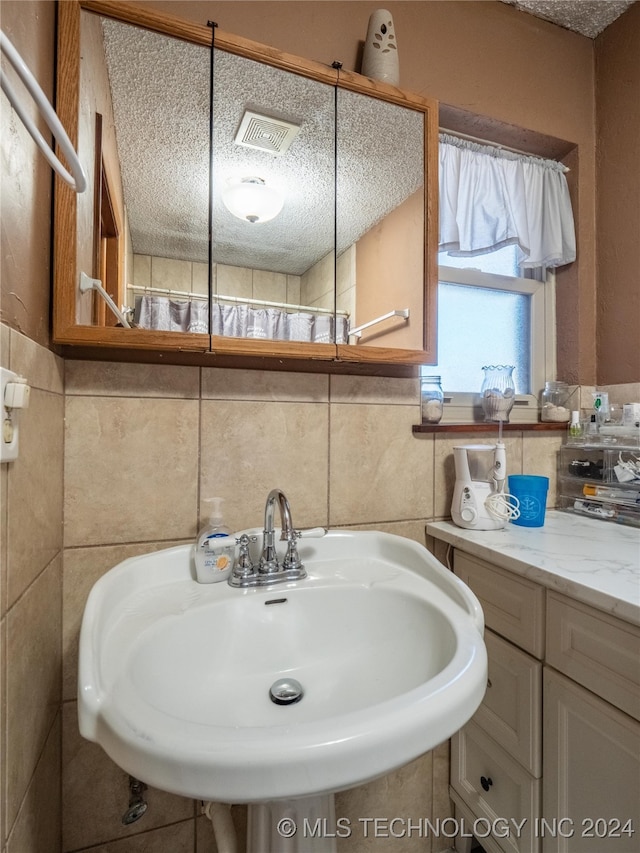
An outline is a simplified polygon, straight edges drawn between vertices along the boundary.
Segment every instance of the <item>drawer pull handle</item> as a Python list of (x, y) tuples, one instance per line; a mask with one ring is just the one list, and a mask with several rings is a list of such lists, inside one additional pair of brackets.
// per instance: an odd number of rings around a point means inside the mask
[(487, 792), (493, 784), (493, 782), (491, 778), (486, 778), (488, 777), (481, 776), (480, 778), (480, 782), (483, 789), (483, 790)]

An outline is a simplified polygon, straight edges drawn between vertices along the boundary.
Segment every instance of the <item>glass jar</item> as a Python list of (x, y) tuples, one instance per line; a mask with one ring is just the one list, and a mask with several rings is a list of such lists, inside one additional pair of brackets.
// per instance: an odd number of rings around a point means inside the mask
[(440, 422), (443, 414), (444, 396), (441, 384), (441, 376), (424, 376), (421, 380), (421, 418), (423, 423), (432, 424), (436, 424)]
[(569, 398), (569, 388), (566, 382), (558, 381), (547, 381), (541, 396), (541, 409), (540, 418), (542, 422), (552, 422), (565, 423), (570, 420), (571, 412), (568, 402)]
[(506, 365), (489, 365), (482, 368), (484, 372), (484, 378), (481, 388), (481, 402), (486, 422), (509, 422), (509, 414), (515, 402), (515, 387), (513, 377), (514, 366)]

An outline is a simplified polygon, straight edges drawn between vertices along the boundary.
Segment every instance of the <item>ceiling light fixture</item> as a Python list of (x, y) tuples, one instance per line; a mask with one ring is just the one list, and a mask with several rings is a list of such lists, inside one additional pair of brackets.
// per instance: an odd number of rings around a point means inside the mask
[(222, 197), (223, 203), (234, 216), (251, 223), (263, 223), (275, 218), (282, 209), (284, 200), (280, 192), (274, 188), (266, 185), (264, 179), (257, 177), (246, 177), (234, 183), (224, 190)]

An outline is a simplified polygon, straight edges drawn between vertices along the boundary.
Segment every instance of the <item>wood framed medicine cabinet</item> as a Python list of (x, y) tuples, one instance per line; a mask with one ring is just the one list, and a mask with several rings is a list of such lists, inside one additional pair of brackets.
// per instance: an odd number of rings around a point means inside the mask
[[(248, 366), (260, 361), (263, 367), (392, 373), (399, 367), (433, 363), (436, 358), (438, 103), (343, 69), (300, 58), (208, 26), (202, 26), (129, 3), (106, 0), (69, 0), (58, 4), (57, 110), (89, 178), (87, 191), (81, 196), (55, 177), (53, 338), (70, 358), (81, 354), (99, 358)], [(137, 298), (164, 293), (186, 306), (191, 299), (208, 304), (280, 305), (303, 316), (325, 316), (328, 333), (319, 340), (286, 340), (236, 336), (206, 323), (192, 331), (169, 331), (116, 324), (94, 290), (80, 290), (81, 274), (100, 280), (95, 248), (100, 242), (100, 174), (109, 175), (109, 204), (118, 223), (119, 295), (133, 309)], [(257, 178), (282, 189), (284, 209), (272, 222), (252, 223), (233, 218), (221, 196), (230, 182)], [(340, 318), (348, 315), (358, 335), (338, 336)], [(274, 149), (290, 127), (285, 153)]]

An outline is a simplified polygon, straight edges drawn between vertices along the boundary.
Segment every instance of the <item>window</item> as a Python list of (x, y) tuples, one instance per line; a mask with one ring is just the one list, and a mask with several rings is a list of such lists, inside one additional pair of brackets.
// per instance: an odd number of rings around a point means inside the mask
[(564, 166), (560, 163), (483, 143), (478, 140), (442, 133), (440, 137), (439, 162), (440, 205), (439, 256), (438, 367), (445, 393), (445, 421), (473, 422), (476, 418), (484, 364), (515, 364), (516, 402), (509, 416), (514, 422), (537, 420), (537, 397), (546, 379), (555, 377), (555, 276), (548, 271), (576, 260), (575, 230)]
[(526, 422), (537, 418), (538, 395), (545, 382), (555, 371), (555, 278), (549, 271), (546, 281), (534, 278), (532, 271), (524, 272), (517, 267), (516, 246), (508, 246), (491, 253), (474, 257), (451, 257), (445, 252), (440, 253), (438, 305), (438, 365), (424, 368), (423, 373), (440, 373), (446, 401), (445, 419), (451, 422), (474, 421), (473, 405), (478, 405), (478, 396), (483, 379), (482, 366), (489, 364), (513, 364), (517, 398), (509, 420)]

